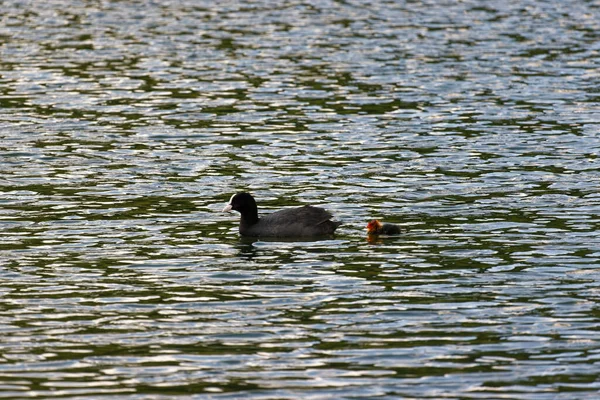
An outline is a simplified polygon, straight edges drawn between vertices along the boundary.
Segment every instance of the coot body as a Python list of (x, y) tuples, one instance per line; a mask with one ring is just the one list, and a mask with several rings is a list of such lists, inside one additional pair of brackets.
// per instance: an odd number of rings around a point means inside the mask
[(322, 208), (310, 206), (306, 206), (281, 210), (259, 218), (257, 206), (253, 197), (249, 193), (241, 192), (233, 195), (223, 211), (229, 211), (234, 210), (240, 212), (241, 216), (239, 228), (239, 232), (243, 236), (260, 237), (312, 237), (332, 235), (337, 228), (342, 223), (331, 220), (332, 214)]

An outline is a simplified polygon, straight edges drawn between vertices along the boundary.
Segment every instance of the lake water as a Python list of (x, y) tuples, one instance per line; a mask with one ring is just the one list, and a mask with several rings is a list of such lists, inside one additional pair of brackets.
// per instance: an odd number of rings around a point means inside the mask
[[(600, 387), (600, 5), (593, 1), (374, 1), (203, 2), (199, 1), (3, 1), (0, 34), (0, 398), (143, 399), (351, 399), (355, 398), (540, 399), (597, 399)], [(306, 204), (323, 206), (343, 222), (335, 237), (326, 240), (292, 242), (240, 239), (237, 230), (239, 215), (220, 212), (233, 192), (252, 191), (262, 212)], [(401, 225), (403, 235), (367, 240), (364, 227), (372, 217)]]

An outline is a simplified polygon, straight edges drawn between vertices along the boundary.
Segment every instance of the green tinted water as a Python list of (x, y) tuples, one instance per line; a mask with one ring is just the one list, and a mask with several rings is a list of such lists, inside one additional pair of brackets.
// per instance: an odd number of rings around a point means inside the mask
[[(600, 242), (598, 63), (598, 7), (590, 2), (544, 2), (432, 4), (413, 3), (310, 3), (86, 2), (12, 2), (4, 3), (0, 28), (0, 295), (0, 397), (9, 398), (341, 398), (511, 398), (518, 399), (595, 398), (598, 393), (598, 310)], [(263, 212), (305, 204), (322, 205), (344, 222), (334, 239), (311, 242), (271, 242), (239, 239), (236, 216), (219, 212), (234, 191), (251, 190)], [(406, 232), (398, 237), (367, 240), (364, 227), (372, 217), (400, 224)]]

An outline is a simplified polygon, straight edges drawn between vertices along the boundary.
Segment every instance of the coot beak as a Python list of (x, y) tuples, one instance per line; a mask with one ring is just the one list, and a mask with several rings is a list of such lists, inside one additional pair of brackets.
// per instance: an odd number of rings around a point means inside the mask
[(227, 205), (224, 207), (222, 212), (228, 212), (232, 210), (233, 208), (232, 202), (236, 194), (234, 193), (231, 197)]

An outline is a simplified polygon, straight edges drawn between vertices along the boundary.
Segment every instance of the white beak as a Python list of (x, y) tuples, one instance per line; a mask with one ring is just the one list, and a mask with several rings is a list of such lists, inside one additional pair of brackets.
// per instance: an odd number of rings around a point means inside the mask
[(232, 210), (232, 201), (235, 196), (235, 192), (231, 197), (227, 205), (223, 208), (222, 212), (228, 212)]

